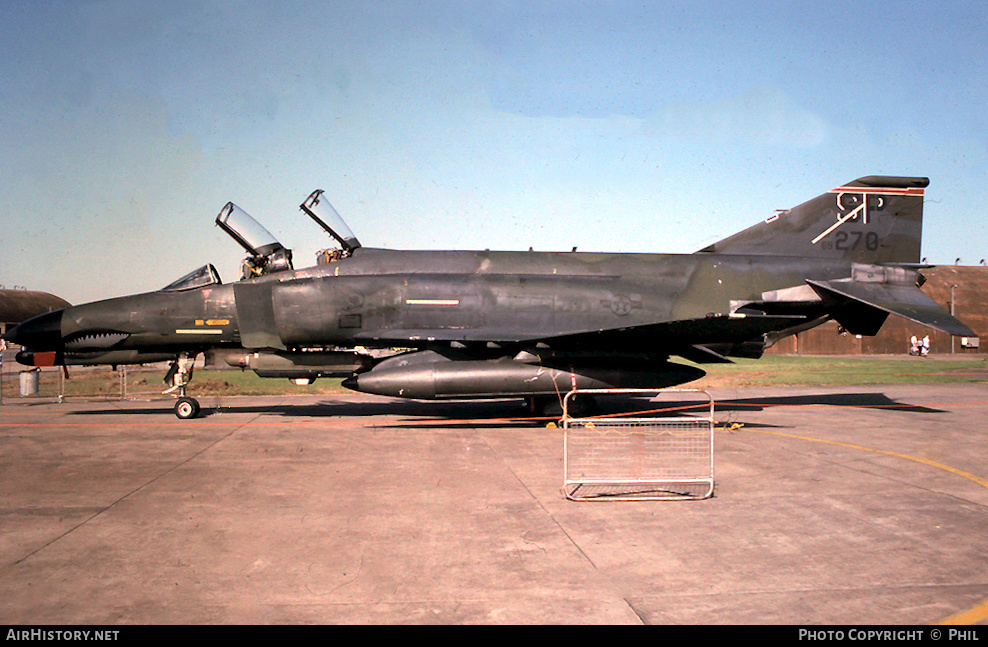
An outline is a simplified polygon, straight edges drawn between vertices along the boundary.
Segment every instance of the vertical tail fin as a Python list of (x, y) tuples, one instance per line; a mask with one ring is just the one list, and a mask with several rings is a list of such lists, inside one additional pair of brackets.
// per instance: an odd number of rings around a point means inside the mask
[(929, 178), (869, 176), (852, 181), (703, 249), (700, 253), (711, 253), (828, 258), (864, 263), (918, 263), (920, 259), (924, 190), (929, 184)]

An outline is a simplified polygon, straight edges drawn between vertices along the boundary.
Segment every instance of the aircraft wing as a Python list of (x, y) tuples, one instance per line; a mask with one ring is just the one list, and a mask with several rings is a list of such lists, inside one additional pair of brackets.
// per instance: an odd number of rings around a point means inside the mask
[(379, 345), (424, 348), (450, 345), (454, 348), (468, 348), (482, 345), (493, 348), (515, 345), (539, 345), (562, 351), (576, 351), (591, 348), (598, 352), (665, 353), (679, 355), (699, 363), (730, 362), (726, 358), (704, 345), (740, 343), (757, 339), (763, 334), (790, 328), (806, 321), (804, 316), (745, 314), (741, 313), (606, 329), (565, 332), (547, 335), (545, 331), (507, 330), (501, 328), (404, 330), (364, 331), (357, 337)]
[(550, 345), (571, 348), (581, 348), (591, 344), (597, 347), (633, 349), (643, 347), (662, 347), (668, 343), (685, 344), (727, 343), (745, 341), (776, 330), (787, 328), (806, 319), (801, 316), (745, 314), (739, 313), (657, 323), (546, 337), (540, 340)]
[(513, 330), (505, 328), (432, 328), (424, 329), (400, 328), (362, 331), (355, 336), (357, 341), (372, 342), (375, 346), (414, 347), (426, 348), (438, 345), (450, 345), (467, 344), (472, 345), (488, 343), (491, 348), (516, 344), (535, 343), (544, 337), (544, 333), (527, 330)]

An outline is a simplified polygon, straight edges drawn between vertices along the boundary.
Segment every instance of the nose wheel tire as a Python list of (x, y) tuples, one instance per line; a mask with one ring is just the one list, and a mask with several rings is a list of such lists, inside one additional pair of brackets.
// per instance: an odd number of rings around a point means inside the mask
[(200, 405), (196, 399), (188, 397), (183, 397), (178, 399), (175, 406), (175, 415), (180, 419), (189, 419), (196, 418), (200, 412)]

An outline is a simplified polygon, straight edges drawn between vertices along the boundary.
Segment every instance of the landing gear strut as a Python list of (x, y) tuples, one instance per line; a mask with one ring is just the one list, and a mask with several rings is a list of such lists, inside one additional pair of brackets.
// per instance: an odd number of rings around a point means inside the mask
[(175, 414), (180, 420), (196, 418), (199, 414), (201, 409), (197, 400), (186, 395), (186, 389), (192, 377), (195, 356), (188, 353), (181, 353), (176, 360), (172, 362), (164, 379), (165, 383), (173, 386), (164, 393), (171, 392), (178, 388), (179, 396), (174, 408)]

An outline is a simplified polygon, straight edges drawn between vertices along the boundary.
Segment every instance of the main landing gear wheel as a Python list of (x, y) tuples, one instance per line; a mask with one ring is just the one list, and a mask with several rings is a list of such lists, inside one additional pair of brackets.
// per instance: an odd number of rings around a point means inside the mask
[(189, 397), (182, 397), (177, 400), (174, 411), (176, 415), (179, 419), (191, 419), (197, 417), (200, 412), (200, 405), (196, 399)]

